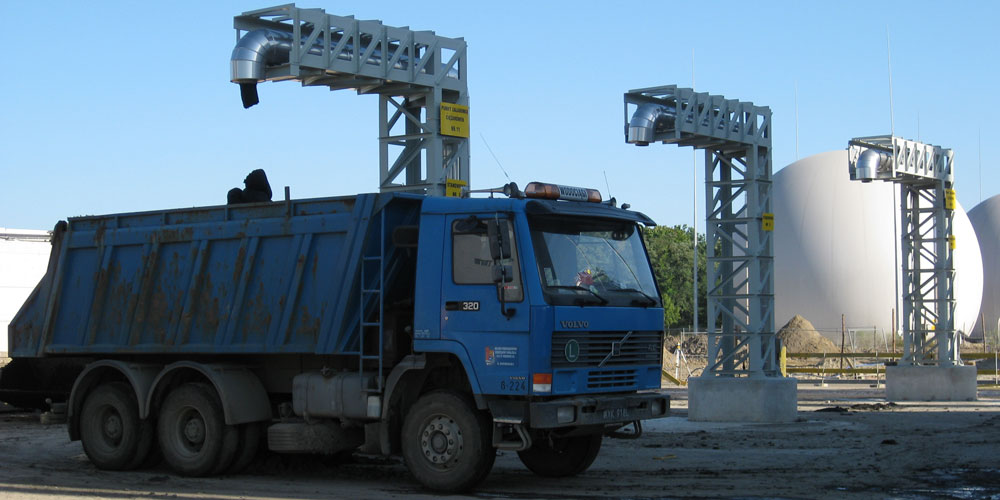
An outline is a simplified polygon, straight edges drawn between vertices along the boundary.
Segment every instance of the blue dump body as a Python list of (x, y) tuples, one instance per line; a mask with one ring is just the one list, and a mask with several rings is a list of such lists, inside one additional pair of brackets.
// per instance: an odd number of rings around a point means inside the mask
[[(363, 252), (396, 225), (417, 223), (421, 196), (363, 194), (359, 196), (237, 206), (223, 206), (70, 219), (64, 230), (56, 229), (48, 272), (9, 327), (12, 358), (67, 354), (83, 355), (147, 353), (169, 354), (290, 353), (352, 354), (361, 352), (358, 291)], [(395, 251), (390, 241), (386, 242), (387, 252)]]

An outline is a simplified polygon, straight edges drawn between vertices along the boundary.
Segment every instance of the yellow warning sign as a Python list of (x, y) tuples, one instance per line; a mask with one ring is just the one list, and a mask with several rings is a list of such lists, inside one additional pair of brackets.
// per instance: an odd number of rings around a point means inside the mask
[(440, 133), (443, 135), (466, 138), (470, 137), (469, 118), (469, 107), (463, 105), (447, 103), (440, 104)]
[(774, 227), (774, 213), (764, 213), (762, 217), (762, 231), (773, 231)]
[(948, 210), (954, 210), (956, 203), (956, 193), (954, 189), (944, 189), (944, 208)]
[(468, 186), (468, 182), (466, 181), (455, 179), (446, 179), (446, 193), (445, 193), (447, 197), (462, 197), (462, 189)]
[(955, 250), (957, 245), (955, 235), (950, 235), (948, 238), (949, 243), (949, 247), (951, 250)]

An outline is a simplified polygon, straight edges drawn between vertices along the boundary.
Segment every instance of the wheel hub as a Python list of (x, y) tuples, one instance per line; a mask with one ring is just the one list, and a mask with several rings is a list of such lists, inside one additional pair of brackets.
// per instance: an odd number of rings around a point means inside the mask
[(183, 429), (184, 437), (191, 443), (195, 444), (202, 443), (205, 438), (205, 423), (199, 418), (189, 418), (185, 424)]
[(110, 440), (115, 441), (121, 438), (123, 430), (122, 418), (115, 412), (109, 412), (105, 417), (103, 421), (103, 434)]
[(433, 464), (444, 467), (453, 459), (460, 454), (464, 447), (463, 436), (460, 428), (454, 420), (443, 416), (436, 416), (428, 421), (421, 434), (421, 449), (426, 459)]

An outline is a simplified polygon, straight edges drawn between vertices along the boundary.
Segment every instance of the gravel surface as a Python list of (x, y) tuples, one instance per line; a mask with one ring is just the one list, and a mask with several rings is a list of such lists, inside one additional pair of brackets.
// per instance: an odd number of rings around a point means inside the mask
[[(964, 498), (1000, 498), (1000, 471), (995, 443), (1000, 435), (1000, 392), (981, 390), (979, 402), (886, 404), (883, 388), (859, 384), (834, 384), (824, 387), (802, 381), (799, 386), (799, 420), (789, 424), (698, 423), (686, 420), (686, 390), (671, 389), (674, 416), (646, 423), (644, 435), (636, 440), (607, 440), (592, 469), (575, 478), (545, 479), (533, 475), (522, 466), (514, 453), (502, 453), (487, 481), (470, 497), (477, 498), (893, 498), (913, 499)], [(85, 457), (79, 442), (69, 442), (64, 425), (42, 425), (37, 414), (0, 408), (0, 499), (168, 498), (256, 499), (371, 498), (437, 498), (414, 482), (400, 460), (357, 456), (339, 460), (302, 456), (261, 456), (246, 474), (213, 478), (182, 478), (162, 466), (128, 473), (98, 471)]]

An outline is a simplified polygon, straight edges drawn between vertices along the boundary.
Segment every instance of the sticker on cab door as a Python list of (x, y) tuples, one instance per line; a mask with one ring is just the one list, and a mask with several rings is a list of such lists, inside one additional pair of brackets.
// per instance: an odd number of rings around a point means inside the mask
[(518, 363), (518, 347), (514, 346), (485, 346), (485, 362), (486, 366), (510, 367), (517, 367)]

